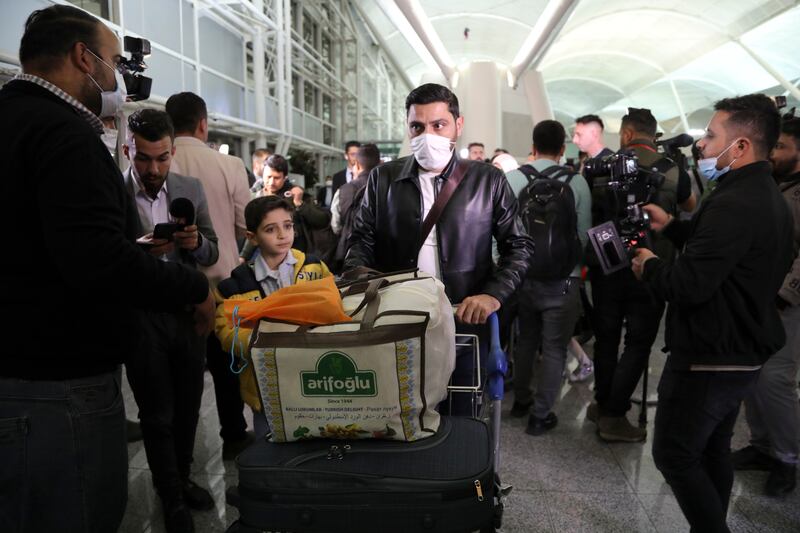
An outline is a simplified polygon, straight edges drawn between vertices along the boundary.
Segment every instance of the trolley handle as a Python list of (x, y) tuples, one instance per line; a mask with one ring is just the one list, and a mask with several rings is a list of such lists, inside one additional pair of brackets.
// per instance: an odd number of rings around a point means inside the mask
[(487, 382), (486, 388), (490, 400), (502, 400), (504, 396), (504, 381), (508, 368), (508, 364), (505, 352), (501, 348), (499, 329), (499, 321), (496, 313), (492, 313), (488, 318), (489, 334), (490, 339), (488, 356), (485, 362), (485, 367), (487, 374), (486, 378)]
[[(504, 397), (504, 379), (508, 370), (508, 363), (506, 354), (502, 349), (500, 341), (499, 321), (496, 311), (488, 315), (487, 322), (489, 333), (489, 348), (488, 353), (483, 365), (486, 372), (486, 384), (485, 391), (491, 401), (502, 400)], [(453, 308), (454, 314), (460, 304), (454, 304)]]

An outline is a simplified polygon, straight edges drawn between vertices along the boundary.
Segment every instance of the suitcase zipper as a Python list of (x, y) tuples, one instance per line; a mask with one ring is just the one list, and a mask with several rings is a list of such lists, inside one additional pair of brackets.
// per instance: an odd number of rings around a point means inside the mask
[(477, 496), (477, 498), (479, 502), (483, 502), (485, 500), (484, 499), (481, 482), (480, 480), (474, 480), (474, 485), (476, 490)]
[(398, 446), (387, 446), (381, 449), (370, 449), (358, 448), (354, 449), (352, 444), (335, 445), (331, 445), (328, 450), (311, 452), (306, 454), (300, 455), (284, 463), (284, 466), (291, 467), (295, 467), (312, 460), (321, 458), (342, 460), (347, 453), (405, 453), (426, 450), (435, 446), (449, 434), (449, 426), (428, 438), (411, 444), (398, 442)]

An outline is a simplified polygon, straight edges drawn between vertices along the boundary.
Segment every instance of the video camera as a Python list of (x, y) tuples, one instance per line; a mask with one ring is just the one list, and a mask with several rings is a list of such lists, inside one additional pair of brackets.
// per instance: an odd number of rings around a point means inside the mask
[(149, 99), (152, 83), (152, 79), (141, 74), (148, 68), (143, 59), (151, 54), (151, 46), (149, 40), (128, 36), (124, 36), (124, 50), (132, 56), (128, 59), (123, 57), (120, 62), (123, 78), (125, 83), (127, 96), (130, 101), (139, 101)]
[[(584, 168), (586, 177), (593, 180), (593, 187), (606, 187), (615, 202), (623, 193), (625, 197), (624, 206), (616, 205), (614, 209), (614, 219), (587, 230), (589, 238), (605, 275), (630, 266), (630, 256), (633, 250), (641, 247), (652, 248), (649, 215), (641, 207), (652, 201), (665, 180), (665, 176), (655, 169), (646, 169), (639, 166), (637, 156), (629, 154), (620, 153), (587, 163)], [(608, 176), (608, 181), (601, 181), (596, 178)]]

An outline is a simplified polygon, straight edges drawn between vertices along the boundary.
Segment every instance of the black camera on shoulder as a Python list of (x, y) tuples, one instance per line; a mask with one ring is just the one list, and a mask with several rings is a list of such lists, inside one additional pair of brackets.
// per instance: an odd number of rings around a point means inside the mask
[(152, 79), (142, 74), (147, 68), (144, 58), (151, 54), (151, 45), (148, 40), (129, 36), (124, 36), (124, 50), (132, 56), (128, 59), (123, 57), (120, 61), (123, 78), (125, 82), (127, 96), (130, 101), (137, 101), (146, 100), (150, 95), (152, 84)]
[(615, 204), (612, 211), (615, 215), (613, 219), (588, 230), (589, 240), (606, 275), (629, 266), (631, 256), (636, 248), (652, 248), (649, 216), (641, 207), (647, 203), (652, 202), (666, 177), (656, 170), (639, 167), (637, 156), (631, 154), (619, 153), (587, 163), (585, 167), (585, 175), (593, 181), (593, 187), (602, 187), (607, 189), (607, 195)]

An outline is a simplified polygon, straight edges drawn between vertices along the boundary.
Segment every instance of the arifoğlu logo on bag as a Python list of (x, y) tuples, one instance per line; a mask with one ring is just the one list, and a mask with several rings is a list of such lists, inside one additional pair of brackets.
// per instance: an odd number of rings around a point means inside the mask
[(377, 395), (376, 373), (371, 370), (360, 371), (353, 360), (347, 354), (337, 351), (332, 351), (324, 354), (318, 359), (315, 371), (301, 371), (301, 377), (302, 396), (372, 397)]

